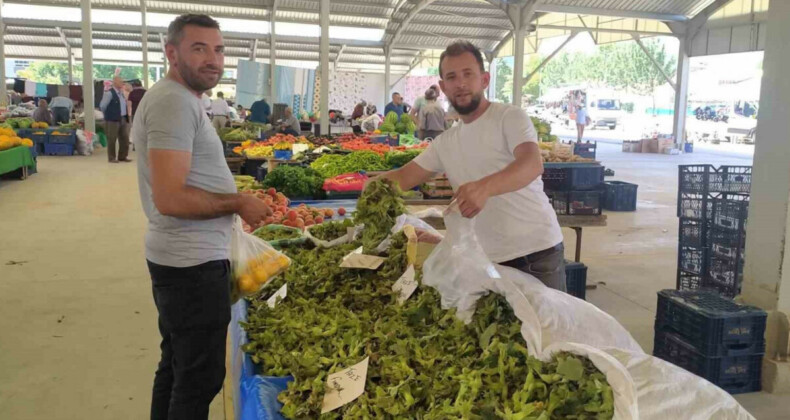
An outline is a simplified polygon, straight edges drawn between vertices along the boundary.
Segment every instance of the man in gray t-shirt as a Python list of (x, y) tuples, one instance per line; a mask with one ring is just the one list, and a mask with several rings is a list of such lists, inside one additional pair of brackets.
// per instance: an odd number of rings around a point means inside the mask
[(230, 315), (230, 245), (234, 214), (239, 214), (249, 225), (256, 226), (272, 212), (263, 202), (251, 195), (238, 194), (232, 175), (225, 161), (222, 145), (200, 101), (201, 94), (217, 85), (224, 68), (224, 46), (218, 23), (206, 15), (183, 15), (173, 20), (168, 29), (166, 52), (170, 65), (168, 75), (149, 90), (137, 107), (131, 135), (138, 151), (138, 178), (141, 201), (148, 223), (145, 245), (149, 271), (152, 279), (154, 299), (159, 315), (161, 357), (154, 381), (151, 412), (151, 419), (207, 419), (209, 404), (220, 389), (225, 376), (225, 342)]

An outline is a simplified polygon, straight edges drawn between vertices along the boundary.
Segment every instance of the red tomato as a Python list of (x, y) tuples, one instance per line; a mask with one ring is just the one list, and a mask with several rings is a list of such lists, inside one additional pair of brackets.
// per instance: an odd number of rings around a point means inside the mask
[(267, 194), (273, 197), (276, 197), (277, 193), (276, 189), (274, 188), (270, 188), (267, 190)]
[(338, 210), (338, 215), (343, 216), (346, 214), (346, 209), (342, 207), (341, 206)]
[(320, 224), (324, 222), (324, 218), (320, 216), (319, 216), (314, 219), (314, 220), (316, 224)]
[(291, 221), (295, 221), (297, 218), (297, 212), (293, 210), (291, 210), (287, 212), (287, 218)]

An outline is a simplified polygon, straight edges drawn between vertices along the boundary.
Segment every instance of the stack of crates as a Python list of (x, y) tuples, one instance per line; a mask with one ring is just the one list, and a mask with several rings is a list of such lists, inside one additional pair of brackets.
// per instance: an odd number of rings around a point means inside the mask
[(605, 193), (604, 186), (604, 167), (596, 163), (544, 163), (544, 171), (542, 177), (545, 192), (557, 215), (589, 216), (602, 214)]
[(688, 291), (664, 290), (659, 292), (655, 325), (654, 355), (683, 368), (710, 381), (731, 394), (760, 391), (761, 387), (761, 369), (765, 346), (764, 337), (767, 313), (759, 308), (737, 304), (713, 292), (705, 291)]
[(713, 290), (730, 299), (740, 293), (742, 280), (746, 225), (751, 179), (752, 166), (722, 166), (717, 168), (712, 165), (680, 165), (679, 170), (678, 202), (677, 215), (679, 219), (679, 236), (677, 286), (678, 290)]

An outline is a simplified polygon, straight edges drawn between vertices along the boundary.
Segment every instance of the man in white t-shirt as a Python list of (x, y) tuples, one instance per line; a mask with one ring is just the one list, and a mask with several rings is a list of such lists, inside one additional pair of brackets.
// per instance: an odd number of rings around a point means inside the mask
[(494, 262), (513, 267), (535, 276), (548, 286), (562, 291), (566, 290), (565, 279), (563, 238), (555, 213), (544, 192), (541, 177), (543, 166), (537, 142), (537, 133), (530, 119), (524, 111), (511, 105), (489, 102), (482, 94), (489, 86), (490, 76), (484, 69), (483, 59), (479, 50), (468, 41), (456, 41), (441, 54), (439, 69), (442, 90), (460, 117), (462, 122), (438, 136), (424, 152), (407, 165), (384, 176), (399, 183), (402, 189), (406, 190), (427, 181), (439, 173), (446, 173), (455, 193), (454, 198), (463, 217), (476, 218), (476, 234), (487, 256)]
[(224, 93), (220, 91), (216, 93), (217, 98), (211, 101), (210, 108), (212, 119), (211, 119), (214, 129), (219, 133), (220, 129), (225, 127), (228, 121), (231, 111), (230, 107), (224, 97)]

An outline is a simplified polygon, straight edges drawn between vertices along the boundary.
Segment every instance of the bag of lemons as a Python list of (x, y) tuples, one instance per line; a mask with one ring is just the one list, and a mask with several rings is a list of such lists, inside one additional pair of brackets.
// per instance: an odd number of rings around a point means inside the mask
[(236, 215), (234, 223), (231, 242), (231, 264), (233, 283), (232, 294), (234, 302), (241, 297), (257, 293), (261, 288), (275, 277), (285, 271), (290, 266), (291, 261), (287, 256), (276, 250), (266, 241), (244, 231), (240, 217)]

